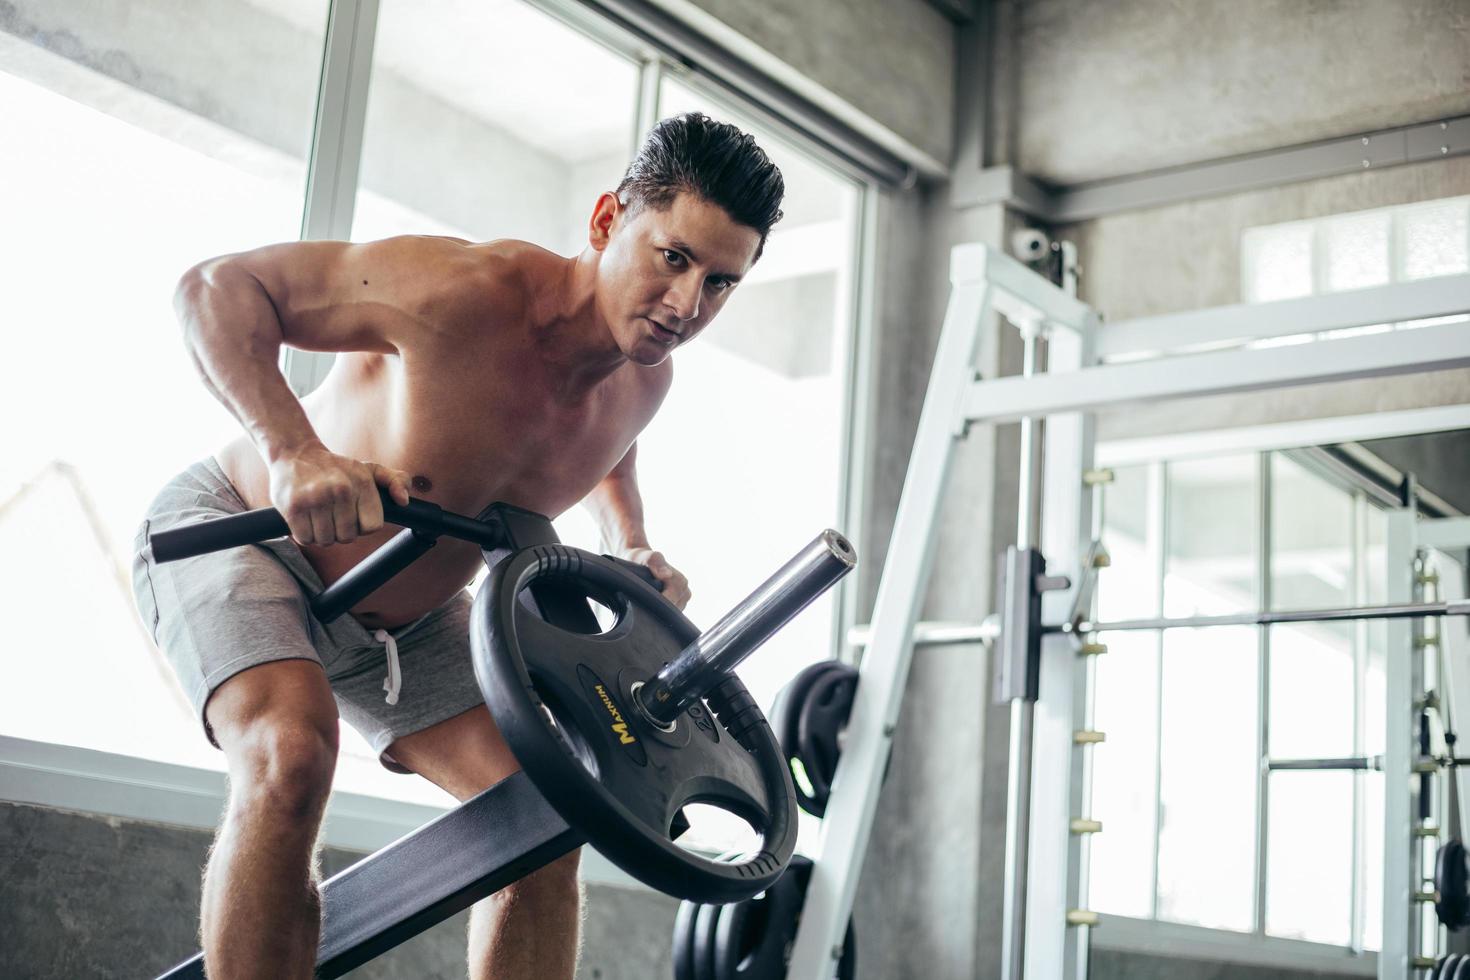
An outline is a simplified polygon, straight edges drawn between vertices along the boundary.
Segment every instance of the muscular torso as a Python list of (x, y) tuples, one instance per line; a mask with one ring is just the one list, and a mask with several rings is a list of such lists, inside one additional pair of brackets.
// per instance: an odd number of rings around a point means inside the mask
[[(353, 352), (340, 354), (325, 383), (301, 401), (320, 440), (332, 452), (406, 471), (414, 476), (411, 495), (457, 513), (474, 515), (498, 500), (553, 517), (579, 502), (617, 464), (656, 409), (667, 386), (669, 364), (650, 368), (627, 362), (591, 388), (568, 396), (564, 380), (537, 354), (534, 332), (542, 327), (524, 310), (509, 315), (488, 296), (484, 306), (456, 304), (452, 329), (426, 331), (437, 340), (417, 350), (391, 354)], [(418, 619), (471, 582), (483, 562), (477, 546), (444, 537), (430, 551), (351, 611), (368, 628), (392, 628)], [(244, 434), (214, 454), (250, 509), (271, 507), (269, 471), (254, 445)], [(387, 525), (348, 544), (302, 546), (302, 552), (328, 586), (402, 529)], [(509, 257), (549, 276), (563, 259), (519, 243), (480, 247), (518, 250)]]

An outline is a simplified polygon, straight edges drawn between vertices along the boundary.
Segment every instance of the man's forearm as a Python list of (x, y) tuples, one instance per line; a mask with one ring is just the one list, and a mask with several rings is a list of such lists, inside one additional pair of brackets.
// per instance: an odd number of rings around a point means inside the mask
[(206, 387), (236, 417), (267, 463), (321, 442), (304, 410), (278, 368), (283, 331), (270, 299), (254, 276), (221, 262), (191, 269), (181, 280), (175, 295), (175, 307), (184, 331), (185, 345)]
[(587, 505), (596, 520), (604, 547), (615, 552), (650, 547), (644, 525), (642, 501), (635, 481), (632, 477), (610, 476), (603, 480), (587, 499)]

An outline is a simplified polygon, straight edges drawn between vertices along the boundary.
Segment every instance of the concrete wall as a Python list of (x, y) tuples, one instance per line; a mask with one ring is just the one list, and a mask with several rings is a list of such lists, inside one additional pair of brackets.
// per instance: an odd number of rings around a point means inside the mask
[(1101, 4), (1075, 0), (996, 0), (1014, 12), (1015, 81), (1006, 110), (1020, 119), (1014, 164), (1043, 179), (1069, 184), (1441, 118), (1470, 111), (1470, 11), (1461, 0), (1312, 0), (1246, 0), (1225, 4), (1177, 0), (1125, 0)]
[[(156, 975), (196, 952), (201, 873), (212, 835), (202, 831), (0, 802), (0, 852), (7, 856), (0, 892), (0, 975), (9, 978), (136, 978)], [(671, 975), (669, 941), (676, 902), (656, 893), (595, 884), (586, 888), (582, 954), (577, 980), (644, 980)], [(360, 980), (450, 980), (465, 977), (468, 912), (462, 912), (348, 974)], [(322, 856), (322, 875), (329, 876), (360, 860), (361, 854), (328, 849)]]

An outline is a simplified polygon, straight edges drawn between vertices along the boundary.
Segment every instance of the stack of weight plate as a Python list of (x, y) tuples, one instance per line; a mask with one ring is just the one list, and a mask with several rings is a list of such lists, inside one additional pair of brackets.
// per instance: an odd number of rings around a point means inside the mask
[[(784, 980), (812, 870), (811, 860), (797, 854), (779, 880), (765, 892), (747, 901), (720, 906), (683, 901), (676, 916), (673, 937), (673, 980)], [(857, 680), (857, 669), (836, 661), (822, 661), (801, 671), (778, 695), (769, 720), (793, 772), (798, 806), (817, 817), (824, 815), (840, 750), (839, 741), (850, 711)], [(835, 976), (840, 980), (853, 980), (856, 964), (855, 939), (850, 921)]]

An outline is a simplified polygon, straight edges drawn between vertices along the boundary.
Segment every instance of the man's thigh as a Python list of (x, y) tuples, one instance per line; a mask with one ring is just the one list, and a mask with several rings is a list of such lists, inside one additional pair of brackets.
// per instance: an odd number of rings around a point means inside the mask
[[(398, 772), (419, 771), (401, 760), (393, 747), (435, 740), (431, 734), (419, 740), (410, 737), (436, 729), (477, 707), (484, 713), (483, 697), (473, 670), (469, 640), (471, 595), (463, 590), (417, 623), (393, 631), (364, 633), (364, 643), (343, 651), (327, 671), (342, 717), (364, 737), (385, 767)], [(391, 637), (397, 654), (399, 679), (396, 703), (389, 703), (388, 691), (392, 688), (389, 644), (385, 640)], [(456, 729), (469, 723), (459, 720)], [(465, 737), (476, 737), (467, 728)]]
[(471, 797), (517, 771), (521, 768), (494, 723), (487, 708), (482, 704), (423, 730), (397, 739), (388, 748), (389, 755), (404, 767), (428, 779), (462, 801)]

